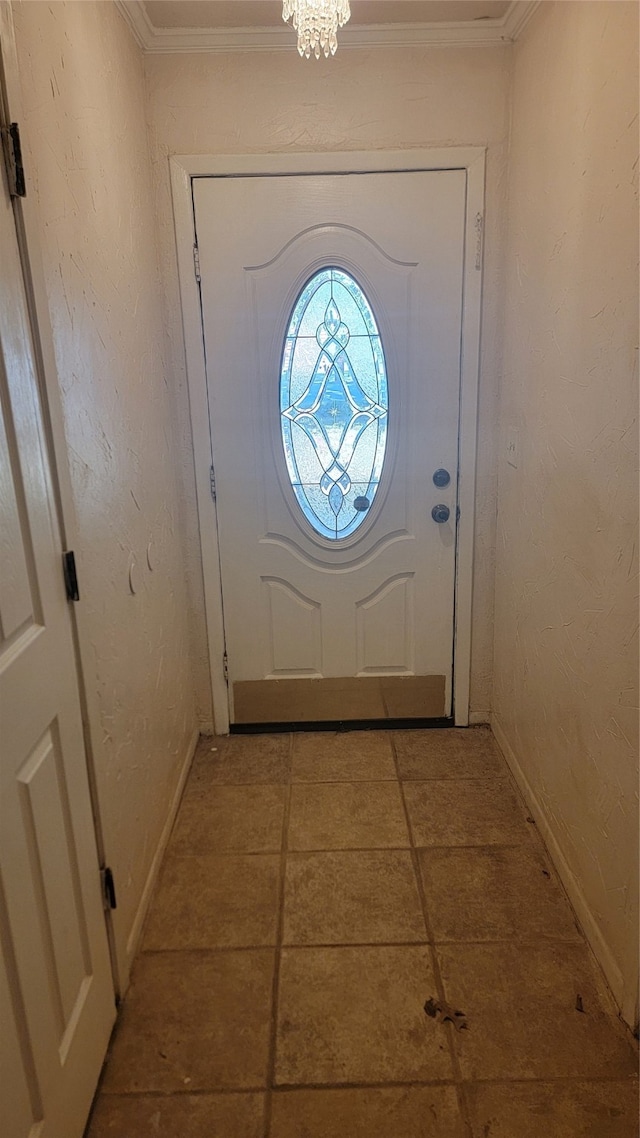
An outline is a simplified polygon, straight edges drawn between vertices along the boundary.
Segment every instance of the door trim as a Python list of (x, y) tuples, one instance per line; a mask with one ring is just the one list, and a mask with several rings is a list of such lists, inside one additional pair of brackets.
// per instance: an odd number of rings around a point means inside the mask
[(229, 707), (224, 665), (224, 627), (216, 507), (211, 495), (210, 472), (212, 458), (208, 414), (205, 357), (198, 282), (194, 270), (193, 247), (196, 240), (191, 180), (198, 177), (270, 176), (452, 170), (463, 169), (467, 176), (462, 307), (458, 499), (460, 514), (457, 530), (453, 663), (453, 701), (455, 726), (469, 725), (473, 556), (475, 517), (477, 421), (482, 284), (485, 159), (485, 147), (452, 147), (422, 150), (291, 154), (223, 155), (176, 155), (169, 159), (194, 458), (194, 467), (201, 547), (213, 711), (216, 731), (223, 735), (229, 732)]

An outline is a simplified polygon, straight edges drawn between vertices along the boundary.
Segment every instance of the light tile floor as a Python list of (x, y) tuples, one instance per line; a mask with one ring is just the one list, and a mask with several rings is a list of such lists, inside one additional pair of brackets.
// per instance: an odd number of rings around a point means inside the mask
[[(456, 730), (300, 734), (203, 739), (197, 752), (103, 1075), (86, 1138), (613, 1138), (638, 1138), (637, 1054), (575, 921), (550, 860), (517, 794), (488, 728)], [(466, 1013), (467, 1031), (426, 1016), (422, 1006), (430, 996)]]

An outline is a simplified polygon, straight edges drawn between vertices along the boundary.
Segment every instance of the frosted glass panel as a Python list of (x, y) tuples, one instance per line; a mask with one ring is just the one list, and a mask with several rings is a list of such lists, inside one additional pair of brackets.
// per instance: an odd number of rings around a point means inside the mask
[(318, 533), (335, 541), (349, 536), (363, 523), (373, 502), (381, 476), (387, 439), (388, 401), (386, 362), (375, 316), (362, 289), (352, 277), (337, 268), (323, 268), (306, 283), (295, 304), (286, 335), (281, 364), (280, 385), (281, 431), (286, 462), (291, 484), (303, 514)]

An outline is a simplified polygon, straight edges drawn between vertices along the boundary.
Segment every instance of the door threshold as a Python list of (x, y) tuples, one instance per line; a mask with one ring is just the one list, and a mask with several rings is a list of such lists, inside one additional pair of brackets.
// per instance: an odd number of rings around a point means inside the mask
[(454, 726), (454, 717), (418, 718), (391, 718), (307, 721), (293, 722), (239, 723), (230, 725), (230, 734), (278, 733), (331, 731), (336, 732), (379, 730), (390, 730), (435, 729), (450, 728)]

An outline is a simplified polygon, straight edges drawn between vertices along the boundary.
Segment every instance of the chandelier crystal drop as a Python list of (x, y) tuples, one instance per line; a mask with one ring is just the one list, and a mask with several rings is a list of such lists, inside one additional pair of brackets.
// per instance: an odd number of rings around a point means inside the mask
[(337, 28), (343, 26), (350, 18), (349, 0), (283, 0), (283, 19), (286, 23), (291, 19), (298, 36), (298, 50), (301, 56), (308, 58), (313, 54), (319, 60), (321, 52), (327, 57), (336, 53), (337, 45)]

